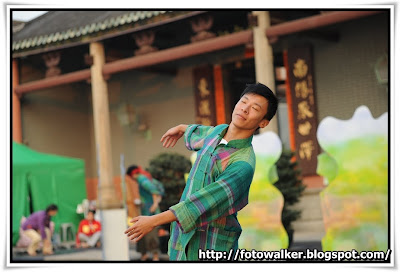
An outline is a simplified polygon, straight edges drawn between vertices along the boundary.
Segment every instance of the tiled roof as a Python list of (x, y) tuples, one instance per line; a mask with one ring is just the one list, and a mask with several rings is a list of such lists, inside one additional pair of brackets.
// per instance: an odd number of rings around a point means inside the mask
[(50, 11), (39, 17), (27, 23), (22, 30), (14, 34), (12, 38), (12, 51), (15, 52), (23, 50), (30, 50), (39, 47), (43, 47), (55, 44), (63, 43), (68, 40), (80, 40), (86, 36), (93, 36), (101, 32), (105, 32), (157, 16), (165, 13), (168, 11), (133, 11), (129, 10), (107, 11), (108, 10), (101, 11), (97, 10), (93, 11), (87, 11), (81, 10), (77, 11), (62, 10), (64, 11)]

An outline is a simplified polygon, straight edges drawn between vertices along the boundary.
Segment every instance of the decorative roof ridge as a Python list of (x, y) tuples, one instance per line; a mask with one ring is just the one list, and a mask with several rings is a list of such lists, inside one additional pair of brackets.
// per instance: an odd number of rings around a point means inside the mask
[[(108, 18), (102, 21), (96, 23), (92, 23), (81, 26), (65, 29), (67, 30), (52, 33), (39, 35), (27, 38), (22, 39), (17, 41), (13, 41), (12, 46), (12, 51), (16, 51), (33, 47), (46, 45), (49, 44), (59, 42), (73, 38), (75, 38), (89, 34), (93, 34), (97, 32), (122, 26), (123, 25), (136, 22), (163, 14), (170, 11), (151, 10), (147, 11), (133, 11), (131, 10), (124, 14), (113, 17)], [(44, 17), (47, 13), (46, 13), (28, 22), (29, 24), (34, 23), (38, 19)]]

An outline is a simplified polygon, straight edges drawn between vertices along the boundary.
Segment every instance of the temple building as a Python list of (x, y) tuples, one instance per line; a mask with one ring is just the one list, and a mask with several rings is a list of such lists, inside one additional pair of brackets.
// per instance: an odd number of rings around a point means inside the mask
[(266, 129), (278, 134), (285, 148), (294, 150), (301, 169), (303, 182), (307, 187), (298, 206), (302, 211), (302, 217), (294, 223), (296, 241), (320, 240), (324, 233), (319, 197), (319, 193), (325, 186), (322, 177), (316, 173), (317, 157), (321, 151), (316, 138), (317, 125), (324, 117), (331, 116), (341, 119), (349, 119), (359, 105), (367, 105), (375, 119), (388, 110), (389, 100), (388, 78), (390, 34), (390, 9), (333, 10), (275, 9), (267, 11), (238, 10), (164, 11), (124, 10), (52, 10), (29, 22), (13, 25), (11, 46), (12, 68), (12, 139), (39, 151), (85, 159), (88, 199), (96, 199), (99, 176), (104, 184), (115, 184), (115, 193), (120, 196), (121, 153), (125, 164), (137, 164), (146, 167), (151, 159), (162, 152), (176, 152), (189, 158), (191, 154), (182, 143), (170, 150), (161, 148), (160, 139), (168, 128), (182, 123), (212, 125), (230, 122), (233, 108), (247, 83), (260, 82), (270, 87), (276, 94), (279, 100), (278, 112)]

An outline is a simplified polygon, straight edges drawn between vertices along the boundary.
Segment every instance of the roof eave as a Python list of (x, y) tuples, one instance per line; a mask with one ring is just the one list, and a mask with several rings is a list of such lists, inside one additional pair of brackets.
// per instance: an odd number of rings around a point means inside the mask
[(63, 44), (52, 45), (44, 47), (38, 47), (32, 50), (28, 50), (12, 53), (12, 58), (19, 58), (43, 53), (53, 51), (69, 48), (100, 41), (124, 35), (141, 31), (174, 22), (188, 18), (205, 13), (210, 11), (194, 11), (187, 14), (182, 15), (170, 18), (163, 21), (156, 22), (133, 28), (115, 32), (111, 33), (106, 33), (102, 35), (90, 38), (90, 35), (82, 36), (80, 41), (61, 43)]

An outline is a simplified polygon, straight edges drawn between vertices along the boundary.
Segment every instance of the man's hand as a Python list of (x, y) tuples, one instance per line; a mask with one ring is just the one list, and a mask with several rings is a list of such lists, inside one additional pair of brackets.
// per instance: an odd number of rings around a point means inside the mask
[(175, 146), (176, 142), (182, 137), (187, 127), (187, 125), (179, 125), (177, 126), (172, 128), (167, 131), (162, 137), (160, 141), (161, 142), (163, 142), (163, 147), (165, 147), (167, 148)]
[(139, 241), (141, 238), (152, 230), (157, 226), (163, 225), (178, 220), (175, 216), (172, 211), (168, 210), (159, 214), (151, 216), (139, 216), (134, 218), (129, 222), (135, 223), (124, 232), (128, 237), (131, 240)]
[(133, 218), (130, 222), (135, 223), (124, 232), (128, 237), (130, 240), (134, 240), (135, 238), (135, 242), (138, 242), (143, 236), (147, 234), (151, 231), (156, 227), (153, 216), (138, 216)]

